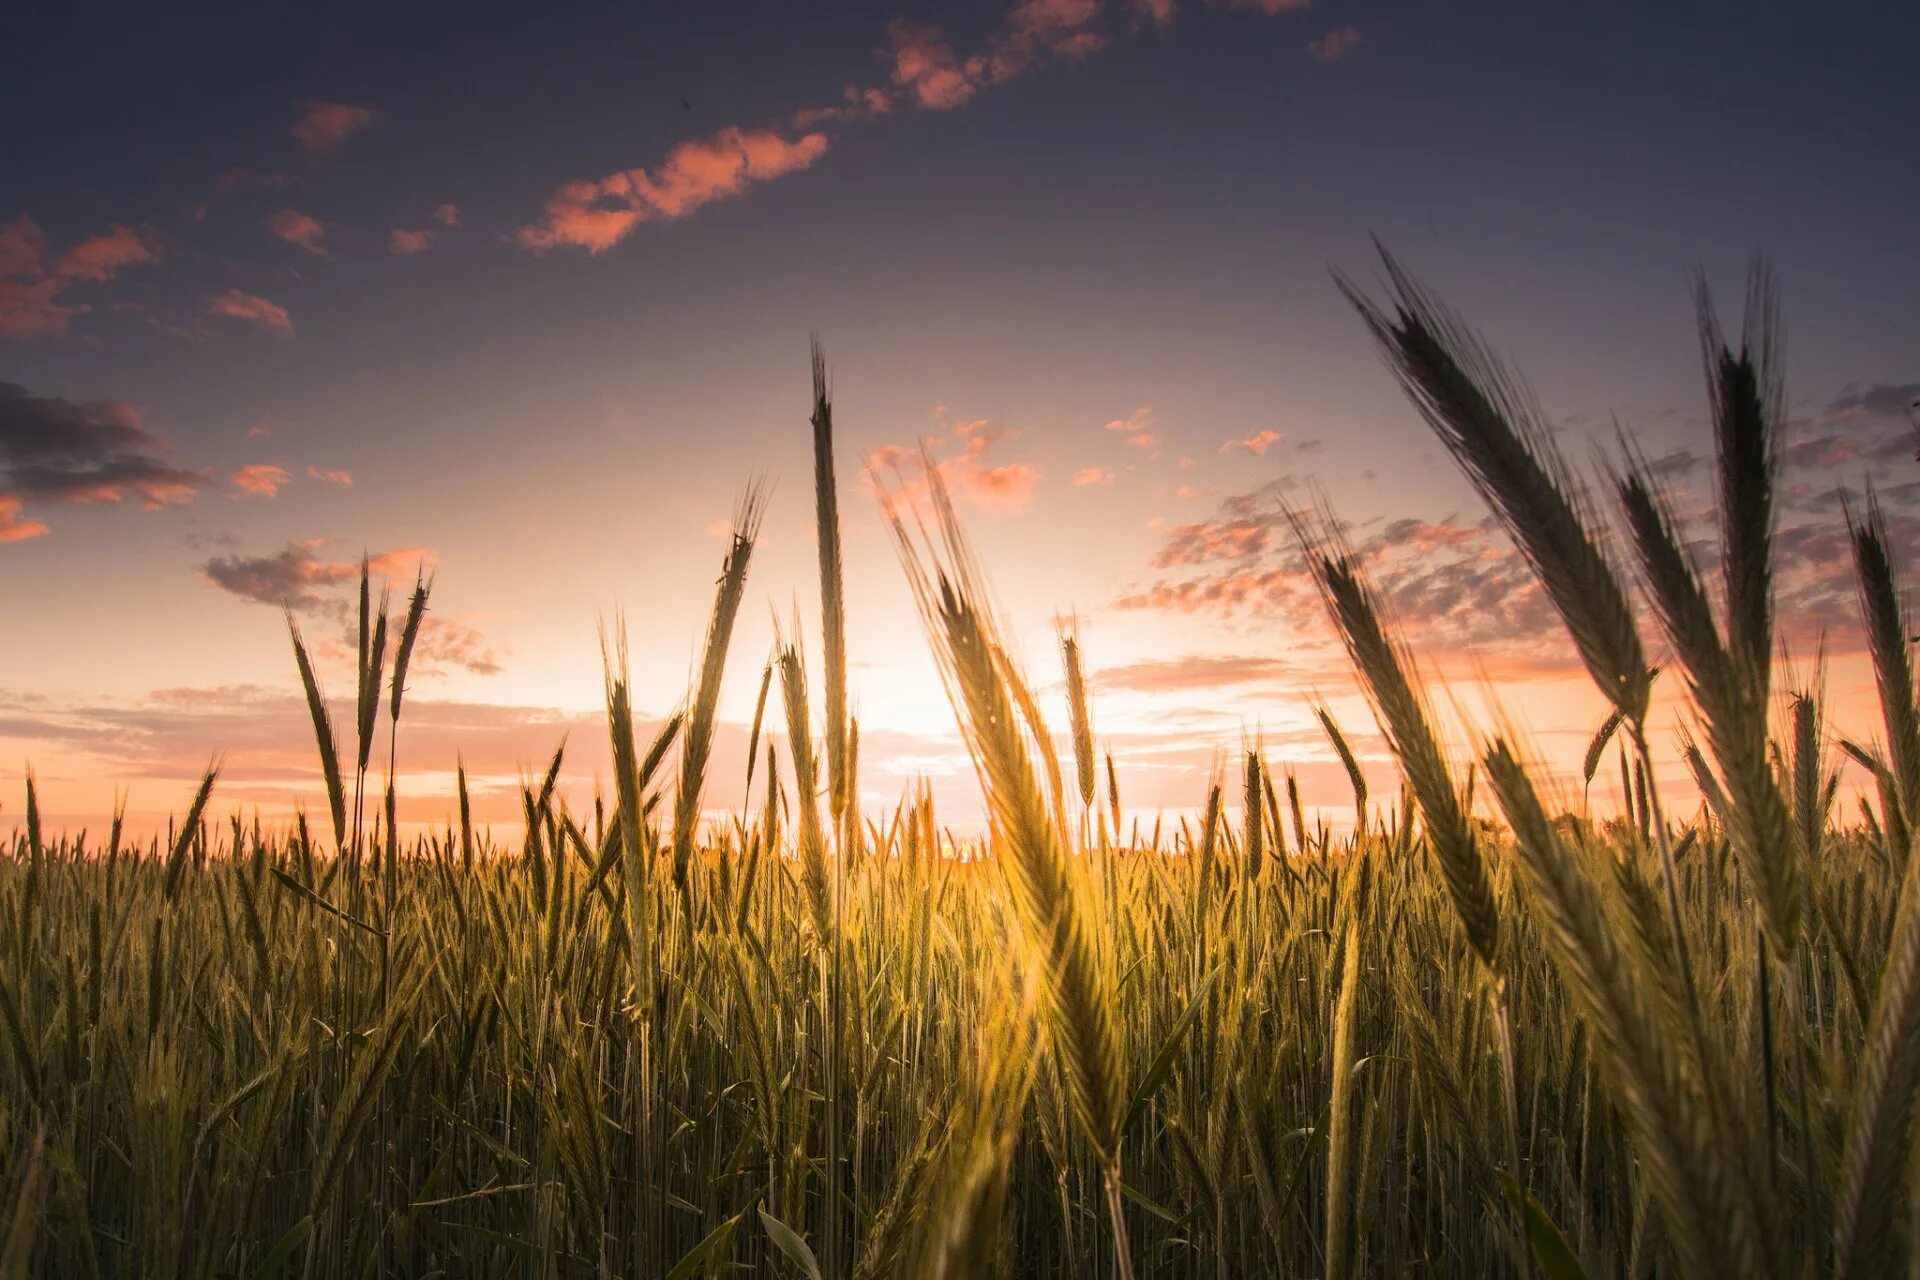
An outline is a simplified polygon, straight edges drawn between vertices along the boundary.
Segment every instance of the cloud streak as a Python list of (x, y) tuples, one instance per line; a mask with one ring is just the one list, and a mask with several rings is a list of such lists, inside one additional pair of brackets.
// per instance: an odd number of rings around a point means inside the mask
[(134, 407), (114, 400), (81, 406), (61, 398), (34, 396), (19, 384), (0, 382), (0, 541), (22, 541), (46, 534), (47, 524), (21, 515), (28, 502), (119, 503), (134, 499), (148, 510), (189, 501), (206, 479), (205, 473), (176, 467), (165, 460), (166, 442), (146, 427)]

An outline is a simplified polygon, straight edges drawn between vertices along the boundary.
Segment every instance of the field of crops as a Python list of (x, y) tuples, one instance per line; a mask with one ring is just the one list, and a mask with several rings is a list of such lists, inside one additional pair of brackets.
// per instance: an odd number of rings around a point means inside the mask
[[(1828, 729), (1819, 687), (1775, 688), (1771, 510), (1780, 402), (1762, 280), (1737, 344), (1704, 322), (1721, 510), (1713, 572), (1697, 567), (1647, 467), (1624, 457), (1603, 500), (1576, 482), (1528, 398), (1442, 308), (1388, 263), (1386, 300), (1353, 295), (1398, 377), (1536, 571), (1586, 669), (1615, 709), (1585, 762), (1624, 778), (1626, 813), (1566, 813), (1501, 735), (1451, 753), (1436, 734), (1420, 672), (1328, 512), (1298, 514), (1296, 536), (1405, 779), (1397, 797), (1369, 797), (1354, 766), (1355, 833), (1311, 827), (1285, 764), (1247, 751), (1184, 824), (1128, 811), (1125, 767), (1097, 749), (1077, 642), (1061, 642), (1070, 724), (1046, 727), (938, 478), (888, 495), (904, 564), (988, 802), (985, 847), (955, 845), (926, 799), (878, 815), (851, 810), (859, 727), (849, 716), (831, 414), (817, 357), (814, 420), (824, 633), (813, 670), (795, 639), (768, 666), (752, 731), (750, 808), (723, 820), (701, 808), (721, 677), (758, 530), (758, 499), (742, 502), (695, 685), (657, 740), (637, 740), (619, 645), (609, 645), (606, 712), (616, 774), (604, 807), (571, 813), (555, 791), (559, 761), (524, 789), (525, 840), (501, 849), (464, 820), (415, 841), (396, 838), (382, 752), (405, 751), (405, 672), (428, 584), (395, 616), (363, 585), (357, 699), (334, 708), (296, 631), (328, 811), (285, 832), (221, 821), (213, 773), (172, 836), (143, 845), (41, 832), (29, 783), (27, 827), (0, 859), (0, 1275), (289, 1276), (1632, 1276), (1907, 1276), (1919, 1269), (1920, 911), (1911, 833), (1920, 812), (1920, 720), (1894, 565), (1875, 510), (1860, 511), (1852, 539), (1883, 721), (1857, 740)], [(1650, 688), (1684, 681), (1699, 802), (1666, 803), (1654, 782)], [(1879, 780), (1859, 826), (1833, 820), (1842, 753)]]

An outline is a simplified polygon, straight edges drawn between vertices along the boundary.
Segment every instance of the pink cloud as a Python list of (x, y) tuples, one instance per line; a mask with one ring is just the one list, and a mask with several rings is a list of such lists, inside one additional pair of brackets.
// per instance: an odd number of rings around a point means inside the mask
[(1227, 442), (1220, 447), (1220, 453), (1226, 453), (1239, 450), (1256, 456), (1263, 455), (1273, 446), (1279, 443), (1282, 437), (1278, 432), (1268, 429), (1259, 432), (1245, 439)]
[(1076, 472), (1072, 477), (1072, 484), (1076, 487), (1090, 487), (1111, 482), (1113, 475), (1111, 471), (1097, 467), (1087, 467)]
[(461, 213), (459, 207), (451, 203), (443, 203), (437, 207), (432, 216), (433, 220), (445, 227), (452, 228), (460, 225)]
[(296, 247), (313, 254), (324, 254), (325, 226), (315, 218), (291, 208), (283, 208), (269, 217), (266, 225), (275, 236)]
[(916, 105), (924, 109), (947, 110), (962, 106), (973, 97), (978, 87), (974, 75), (961, 62), (950, 45), (936, 28), (915, 26), (898, 19), (888, 26), (893, 62), (891, 74), (893, 82), (912, 95)]
[(561, 246), (583, 247), (596, 254), (617, 245), (642, 222), (675, 220), (707, 204), (737, 195), (751, 185), (812, 166), (827, 149), (827, 136), (815, 131), (790, 140), (774, 132), (729, 127), (705, 138), (689, 140), (676, 145), (663, 163), (652, 171), (637, 169), (616, 172), (596, 182), (579, 180), (562, 185), (549, 200), (543, 220), (516, 233), (520, 245), (537, 252)]
[(286, 310), (267, 299), (235, 289), (230, 289), (223, 293), (207, 297), (207, 308), (212, 315), (237, 319), (260, 326), (284, 341), (292, 338), (295, 334), (294, 326)]
[(353, 136), (374, 124), (379, 114), (370, 108), (322, 101), (310, 101), (302, 105), (302, 113), (292, 129), (293, 136), (309, 152), (320, 154), (335, 150)]
[(249, 464), (236, 469), (231, 476), (232, 485), (243, 495), (274, 498), (281, 488), (290, 483), (292, 477), (286, 469), (273, 464)]
[(0, 336), (23, 338), (65, 334), (72, 317), (88, 313), (92, 308), (84, 304), (61, 302), (61, 296), (74, 281), (100, 283), (111, 280), (121, 269), (157, 262), (157, 250), (144, 234), (116, 223), (108, 232), (75, 243), (48, 268), (46, 235), (28, 215), (22, 214), (0, 228)]
[(322, 482), (345, 486), (351, 486), (353, 482), (353, 476), (345, 470), (324, 469), (309, 465), (305, 470), (308, 477)]
[(1104, 430), (1125, 436), (1126, 443), (1135, 447), (1150, 448), (1158, 445), (1159, 439), (1155, 431), (1154, 414), (1151, 407), (1143, 405), (1124, 418), (1111, 419), (1104, 425)]
[(260, 439), (268, 437), (271, 433), (271, 428), (263, 423), (255, 423), (246, 428), (245, 435), (246, 439)]
[(1258, 11), (1269, 16), (1276, 16), (1283, 13), (1301, 10), (1309, 8), (1312, 0), (1227, 0), (1227, 8)]
[(1319, 38), (1309, 43), (1308, 50), (1315, 59), (1325, 62), (1335, 61), (1346, 56), (1362, 44), (1363, 36), (1359, 29), (1350, 25), (1342, 25), (1331, 29)]
[(0, 543), (8, 543), (28, 540), (45, 535), (49, 527), (42, 521), (21, 518), (22, 500), (18, 495), (0, 493)]
[(25, 338), (65, 334), (71, 317), (90, 311), (85, 305), (62, 305), (56, 299), (66, 282), (56, 277), (47, 277), (40, 280), (29, 282), (0, 280), (0, 334), (10, 338)]
[[(997, 446), (1018, 436), (1018, 431), (996, 426), (985, 418), (954, 423), (951, 434), (960, 441), (960, 454), (933, 462), (952, 493), (979, 505), (1009, 507), (1021, 505), (1030, 497), (1039, 478), (1039, 471), (1024, 462), (999, 462), (990, 457)], [(876, 449), (866, 456), (869, 476), (883, 469), (901, 469), (916, 453), (903, 445), (891, 444)], [(906, 495), (924, 494), (924, 480), (908, 480), (902, 486)]]
[(397, 254), (410, 255), (422, 252), (431, 246), (434, 236), (432, 230), (415, 230), (395, 229), (390, 233), (389, 242), (390, 251)]
[(72, 246), (55, 264), (55, 274), (63, 278), (101, 282), (109, 280), (120, 270), (130, 266), (151, 264), (158, 259), (153, 247), (141, 234), (127, 227), (115, 224), (108, 233), (91, 237)]

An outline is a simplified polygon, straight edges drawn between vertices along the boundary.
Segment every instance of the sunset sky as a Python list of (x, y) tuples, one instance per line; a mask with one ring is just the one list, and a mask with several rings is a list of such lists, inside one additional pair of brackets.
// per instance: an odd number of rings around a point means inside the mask
[(924, 772), (957, 815), (979, 799), (861, 461), (932, 440), (1035, 681), (1061, 707), (1053, 618), (1074, 614), (1094, 673), (1094, 716), (1135, 812), (1197, 804), (1212, 760), (1257, 733), (1332, 818), (1351, 803), (1309, 707), (1323, 693), (1391, 778), (1280, 515), (1323, 485), (1422, 655), (1477, 726), (1490, 694), (1568, 771), (1603, 714), (1548, 606), (1379, 360), (1328, 268), (1374, 282), (1376, 235), (1525, 372), (1580, 466), (1629, 428), (1692, 514), (1710, 509), (1710, 447), (1690, 282), (1703, 271), (1735, 331), (1748, 256), (1764, 252), (1779, 282), (1788, 352), (1780, 613), (1799, 670), (1824, 636), (1836, 714), (1869, 737), (1840, 489), (1877, 488), (1908, 566), (1920, 565), (1920, 473), (1907, 408), (1920, 393), (1920, 10), (1888, 4), (1416, 4), (1383, 0), (1038, 0), (895, 4), (137, 7), (110, 12), (14, 4), (0, 20), (0, 362), (0, 828), (18, 821), (29, 766), (51, 827), (102, 826), (119, 787), (137, 824), (181, 810), (210, 755), (225, 753), (217, 804), (280, 820), (317, 796), (315, 759), (280, 605), (296, 610), (336, 697), (352, 691), (345, 608), (363, 549), (404, 593), (421, 561), (439, 576), (399, 746), (403, 816), (443, 820), (460, 751), (490, 819), (516, 814), (515, 782), (568, 736), (568, 799), (584, 805), (606, 773), (599, 633), (625, 619), (638, 705), (656, 720), (683, 697), (739, 495), (756, 476), (773, 486), (731, 664), (710, 804), (737, 803), (746, 722), (778, 617), (819, 652), (808, 407), (808, 335), (825, 343), (835, 388), (863, 805), (879, 811)]

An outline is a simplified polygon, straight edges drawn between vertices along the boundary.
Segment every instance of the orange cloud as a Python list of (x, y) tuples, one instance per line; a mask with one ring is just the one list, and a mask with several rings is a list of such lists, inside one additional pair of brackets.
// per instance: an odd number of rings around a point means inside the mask
[(435, 221), (448, 228), (460, 226), (461, 213), (459, 207), (451, 203), (444, 203), (437, 207), (432, 216)]
[(55, 264), (55, 274), (63, 278), (102, 282), (108, 280), (125, 267), (150, 264), (158, 259), (151, 244), (136, 231), (116, 223), (108, 233), (91, 237), (72, 246)]
[(16, 494), (0, 494), (0, 543), (11, 543), (40, 537), (48, 532), (48, 526), (42, 521), (21, 518), (22, 499)]
[(306, 468), (307, 477), (323, 482), (344, 486), (351, 486), (354, 480), (350, 473), (344, 470), (333, 470), (319, 468), (311, 465)]
[(47, 243), (45, 234), (27, 214), (21, 214), (11, 222), (0, 226), (0, 336), (23, 338), (65, 334), (72, 317), (90, 312), (90, 306), (60, 302), (60, 297), (73, 281), (106, 282), (124, 268), (157, 262), (157, 249), (139, 232), (117, 224), (107, 233), (88, 238), (70, 247), (48, 270), (46, 262)]
[(1076, 487), (1089, 487), (1111, 482), (1113, 477), (1112, 472), (1098, 467), (1087, 467), (1076, 472), (1072, 477), (1072, 484)]
[(926, 109), (947, 110), (962, 106), (973, 97), (978, 87), (975, 77), (959, 59), (950, 45), (936, 28), (914, 26), (899, 19), (888, 26), (893, 62), (892, 81), (911, 94), (917, 106)]
[(1048, 55), (1073, 62), (1101, 49), (1108, 41), (1089, 27), (1099, 13), (1098, 0), (1020, 0), (1009, 11), (1004, 30), (980, 53), (961, 59), (939, 29), (896, 20), (889, 27), (891, 79), (923, 109), (950, 110), (968, 103), (981, 88), (1002, 84), (1032, 68)]
[(212, 315), (237, 319), (260, 326), (283, 340), (290, 340), (296, 333), (286, 309), (267, 299), (235, 289), (230, 289), (221, 294), (210, 296), (207, 300), (208, 310)]
[(1155, 428), (1153, 411), (1150, 406), (1141, 406), (1125, 418), (1110, 420), (1105, 425), (1105, 430), (1124, 435), (1126, 444), (1136, 447), (1152, 449), (1159, 444), (1159, 437)]
[(324, 254), (325, 226), (315, 218), (291, 208), (284, 208), (267, 218), (267, 225), (272, 234), (286, 242), (309, 253)]
[(431, 246), (435, 234), (429, 230), (413, 230), (395, 229), (390, 233), (389, 246), (391, 251), (397, 254), (409, 255), (423, 252)]
[(790, 140), (770, 130), (747, 130), (730, 126), (706, 138), (684, 141), (673, 148), (663, 164), (652, 170), (621, 170), (598, 181), (576, 181), (562, 185), (549, 200), (543, 220), (516, 233), (520, 245), (536, 252), (563, 246), (584, 247), (591, 253), (603, 252), (620, 242), (642, 222), (673, 220), (687, 215), (706, 204), (738, 195), (750, 185), (810, 167), (828, 148), (827, 136), (815, 131)]
[(1308, 50), (1315, 59), (1325, 62), (1335, 61), (1345, 56), (1361, 45), (1363, 37), (1359, 29), (1350, 25), (1343, 25), (1331, 29), (1319, 38), (1309, 43)]
[(1220, 453), (1226, 453), (1241, 450), (1254, 455), (1263, 455), (1283, 438), (1279, 432), (1267, 429), (1245, 439), (1227, 442), (1220, 447)]
[(322, 154), (335, 150), (353, 136), (374, 124), (379, 118), (377, 111), (364, 107), (321, 101), (311, 101), (302, 105), (302, 112), (292, 129), (293, 136), (309, 153)]
[(273, 464), (249, 464), (239, 468), (231, 474), (231, 482), (242, 494), (272, 498), (277, 496), (279, 489), (290, 483), (292, 477), (286, 469)]

